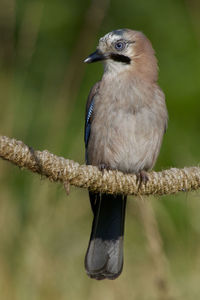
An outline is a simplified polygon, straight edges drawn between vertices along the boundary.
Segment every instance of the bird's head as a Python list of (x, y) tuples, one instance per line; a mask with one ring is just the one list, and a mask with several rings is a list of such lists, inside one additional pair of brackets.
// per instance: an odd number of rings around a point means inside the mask
[(96, 51), (87, 57), (84, 61), (86, 63), (90, 63), (98, 61), (103, 61), (105, 68), (105, 72), (110, 74), (114, 74), (126, 71), (130, 71), (133, 75), (146, 78), (152, 81), (157, 81), (157, 72), (158, 74), (157, 62), (154, 50), (148, 38), (141, 32), (128, 29), (118, 29), (120, 30), (115, 30), (105, 35), (104, 37), (100, 38), (98, 46)]

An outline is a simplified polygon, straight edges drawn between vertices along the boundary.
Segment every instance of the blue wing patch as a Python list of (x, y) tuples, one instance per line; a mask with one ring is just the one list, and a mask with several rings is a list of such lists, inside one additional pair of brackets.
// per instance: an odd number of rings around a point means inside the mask
[(94, 99), (92, 99), (92, 100), (89, 107), (86, 120), (86, 123), (88, 123), (92, 114), (94, 106)]
[(85, 126), (85, 136), (84, 138), (85, 144), (86, 149), (88, 144), (90, 134), (91, 126), (91, 117), (93, 112), (94, 106), (94, 98), (93, 98), (88, 109), (86, 117)]

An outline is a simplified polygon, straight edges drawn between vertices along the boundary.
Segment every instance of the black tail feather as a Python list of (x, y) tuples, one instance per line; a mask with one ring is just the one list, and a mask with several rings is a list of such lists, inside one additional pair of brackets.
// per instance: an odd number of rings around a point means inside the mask
[(125, 215), (126, 199), (128, 197), (121, 195), (114, 195), (95, 193), (89, 192), (92, 209), (94, 216), (89, 244), (85, 259), (85, 267), (88, 275), (93, 278), (98, 279), (113, 279), (117, 278), (120, 274), (122, 270), (123, 266), (123, 246), (124, 224)]

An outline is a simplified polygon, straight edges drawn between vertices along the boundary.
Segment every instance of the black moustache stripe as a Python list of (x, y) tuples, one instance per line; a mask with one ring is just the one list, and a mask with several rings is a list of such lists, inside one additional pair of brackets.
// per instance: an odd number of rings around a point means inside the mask
[(114, 60), (115, 61), (121, 62), (126, 64), (130, 64), (131, 60), (128, 56), (121, 55), (119, 54), (111, 53), (110, 56), (110, 58)]

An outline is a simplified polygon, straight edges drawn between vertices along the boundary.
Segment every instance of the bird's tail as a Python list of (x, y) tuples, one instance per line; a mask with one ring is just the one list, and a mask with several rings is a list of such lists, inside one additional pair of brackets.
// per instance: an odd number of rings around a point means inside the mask
[(95, 193), (89, 192), (92, 209), (94, 214), (91, 234), (88, 248), (85, 259), (85, 265), (86, 271), (89, 276), (98, 280), (107, 278), (108, 279), (113, 279), (117, 278), (120, 274), (122, 270), (123, 266), (123, 247), (124, 225), (125, 216), (126, 200), (127, 197), (122, 195), (114, 195)]

